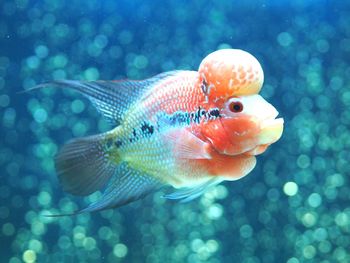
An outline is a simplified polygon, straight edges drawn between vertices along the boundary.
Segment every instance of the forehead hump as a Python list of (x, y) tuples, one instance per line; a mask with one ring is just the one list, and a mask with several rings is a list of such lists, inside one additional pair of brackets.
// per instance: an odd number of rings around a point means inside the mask
[(246, 51), (235, 49), (223, 49), (214, 52), (205, 57), (199, 67), (200, 81), (209, 87), (208, 95), (210, 99), (226, 99), (233, 96), (240, 96), (245, 95), (258, 94), (262, 86), (264, 78), (262, 67), (256, 58)]

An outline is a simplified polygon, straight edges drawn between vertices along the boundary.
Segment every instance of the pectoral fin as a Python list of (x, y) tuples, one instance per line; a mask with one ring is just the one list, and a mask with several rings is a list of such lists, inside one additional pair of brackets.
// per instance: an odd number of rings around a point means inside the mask
[(178, 128), (172, 129), (163, 133), (164, 138), (169, 144), (173, 150), (175, 158), (184, 159), (212, 159), (210, 152), (212, 151), (212, 147), (209, 143), (202, 140), (196, 136), (190, 131), (185, 128)]

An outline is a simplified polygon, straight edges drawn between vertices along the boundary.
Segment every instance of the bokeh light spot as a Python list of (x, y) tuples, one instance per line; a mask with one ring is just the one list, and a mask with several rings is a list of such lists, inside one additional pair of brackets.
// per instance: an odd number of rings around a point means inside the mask
[(298, 185), (294, 182), (288, 182), (284, 185), (283, 189), (284, 193), (289, 196), (293, 196), (297, 194), (298, 190)]
[(120, 243), (118, 244), (116, 244), (113, 249), (113, 252), (116, 257), (121, 258), (125, 257), (127, 255), (128, 251), (127, 247), (124, 244)]

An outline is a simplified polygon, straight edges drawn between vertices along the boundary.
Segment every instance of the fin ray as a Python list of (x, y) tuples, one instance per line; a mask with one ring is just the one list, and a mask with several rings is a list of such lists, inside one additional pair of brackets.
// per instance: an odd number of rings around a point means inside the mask
[(79, 92), (89, 99), (99, 112), (110, 121), (114, 124), (119, 125), (123, 118), (124, 113), (130, 106), (135, 101), (142, 97), (150, 87), (167, 78), (177, 74), (181, 71), (171, 71), (169, 72), (161, 73), (151, 78), (143, 80), (132, 80), (110, 81), (88, 81), (66, 80), (59, 80), (41, 84), (29, 90), (44, 88), (52, 86), (56, 86), (61, 88), (70, 89)]
[(138, 200), (142, 198), (150, 193), (155, 191), (163, 185), (160, 181), (153, 177), (145, 174), (139, 171), (132, 168), (128, 165), (126, 163), (122, 163), (116, 170), (114, 175), (111, 179), (106, 188), (101, 198), (97, 201), (91, 204), (87, 207), (83, 209), (76, 212), (76, 213), (91, 212), (104, 210), (112, 208), (116, 208)]
[(219, 178), (214, 178), (203, 183), (193, 187), (187, 187), (181, 188), (169, 194), (164, 195), (164, 198), (175, 200), (180, 200), (182, 203), (191, 201), (192, 200), (197, 198), (203, 194), (209, 189), (223, 181)]
[(188, 130), (184, 128), (175, 128), (168, 131), (164, 133), (164, 137), (173, 147), (176, 158), (185, 159), (212, 159), (210, 152), (211, 147), (210, 144), (202, 140), (196, 136)]
[(109, 161), (108, 154), (104, 151), (103, 144), (104, 134), (91, 136), (73, 140), (62, 147), (55, 159), (55, 164), (57, 173), (64, 190), (72, 194), (84, 196), (92, 193), (102, 188), (113, 174), (116, 166)]

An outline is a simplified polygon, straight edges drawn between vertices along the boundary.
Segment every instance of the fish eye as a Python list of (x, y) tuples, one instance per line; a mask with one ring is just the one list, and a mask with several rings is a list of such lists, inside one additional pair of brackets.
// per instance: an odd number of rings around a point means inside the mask
[(233, 101), (235, 102), (231, 102), (229, 105), (230, 112), (231, 111), (236, 113), (244, 111), (243, 110), (243, 105), (242, 103), (238, 101)]

